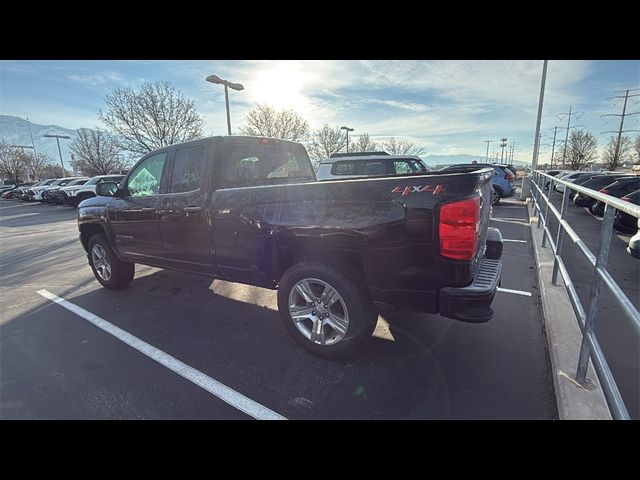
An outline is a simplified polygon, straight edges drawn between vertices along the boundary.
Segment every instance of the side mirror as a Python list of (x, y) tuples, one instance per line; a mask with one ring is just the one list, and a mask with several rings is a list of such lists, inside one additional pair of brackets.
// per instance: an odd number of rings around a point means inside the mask
[(117, 182), (112, 182), (106, 181), (108, 182), (103, 182), (96, 185), (96, 195), (101, 196), (106, 196), (110, 197), (117, 196), (124, 196), (122, 195), (117, 195), (118, 191), (119, 191)]

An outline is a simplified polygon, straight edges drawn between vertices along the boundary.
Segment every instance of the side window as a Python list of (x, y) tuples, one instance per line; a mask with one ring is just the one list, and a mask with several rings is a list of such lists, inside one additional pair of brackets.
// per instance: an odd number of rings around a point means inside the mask
[(129, 178), (127, 187), (131, 195), (135, 197), (150, 196), (159, 194), (162, 178), (162, 174), (166, 159), (167, 153), (161, 153), (153, 156), (146, 159), (136, 167)]
[(403, 161), (398, 161), (394, 162), (395, 170), (396, 174), (402, 174), (413, 173), (417, 171), (418, 170), (414, 165), (411, 161), (411, 163), (407, 161), (401, 160)]
[(366, 167), (366, 175), (384, 175), (388, 174), (387, 169), (388, 162), (367, 162)]
[(201, 145), (179, 149), (176, 153), (174, 162), (169, 191), (172, 193), (186, 192), (195, 190), (200, 187), (200, 180), (203, 167), (204, 155), (204, 147)]
[(355, 170), (355, 166), (354, 162), (337, 162), (333, 164), (332, 175), (353, 175), (357, 174)]

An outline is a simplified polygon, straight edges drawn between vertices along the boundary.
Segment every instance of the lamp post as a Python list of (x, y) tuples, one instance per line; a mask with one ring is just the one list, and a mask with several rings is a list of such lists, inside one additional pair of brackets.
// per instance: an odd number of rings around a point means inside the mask
[(492, 140), (486, 140), (483, 142), (487, 143), (486, 156), (486, 163), (489, 163), (489, 144), (494, 141)]
[(348, 154), (349, 152), (349, 132), (351, 132), (355, 130), (346, 126), (341, 126), (340, 129), (346, 131), (346, 148)]
[(228, 135), (231, 135), (230, 114), (229, 107), (228, 88), (238, 91), (244, 90), (244, 86), (238, 83), (234, 83), (224, 80), (219, 77), (215, 75), (209, 75), (206, 79), (206, 81), (216, 84), (220, 84), (224, 85), (225, 97), (226, 111), (228, 131)]
[(31, 146), (19, 145), (10, 145), (11, 148), (20, 148), (23, 154), (25, 148), (29, 149), (33, 149), (35, 148)]
[(65, 139), (69, 139), (72, 137), (64, 135), (44, 134), (43, 137), (50, 138), (56, 138), (59, 154), (62, 170), (62, 176), (64, 177), (65, 173), (63, 160), (60, 147), (59, 140), (60, 138)]

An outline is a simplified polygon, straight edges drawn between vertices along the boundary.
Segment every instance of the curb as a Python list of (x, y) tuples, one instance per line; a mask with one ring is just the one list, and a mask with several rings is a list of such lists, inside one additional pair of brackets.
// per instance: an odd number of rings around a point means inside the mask
[(549, 246), (541, 247), (543, 229), (537, 227), (538, 217), (531, 217), (530, 230), (537, 268), (537, 279), (553, 378), (554, 388), (559, 419), (564, 420), (611, 420), (612, 418), (598, 378), (590, 361), (587, 373), (587, 379), (591, 385), (588, 389), (580, 385), (574, 380), (582, 338), (581, 331), (562, 278), (561, 274), (558, 275), (558, 285), (552, 285), (551, 280), (554, 258)]

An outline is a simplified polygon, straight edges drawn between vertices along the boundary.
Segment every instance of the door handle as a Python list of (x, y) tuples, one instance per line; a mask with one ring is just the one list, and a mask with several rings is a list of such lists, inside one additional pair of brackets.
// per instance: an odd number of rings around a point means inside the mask
[(142, 208), (141, 210), (143, 214), (151, 214), (156, 212), (156, 209), (154, 208), (144, 207), (146, 208)]
[(201, 212), (202, 208), (198, 206), (189, 206), (183, 208), (183, 212), (188, 215), (193, 213), (197, 213)]

